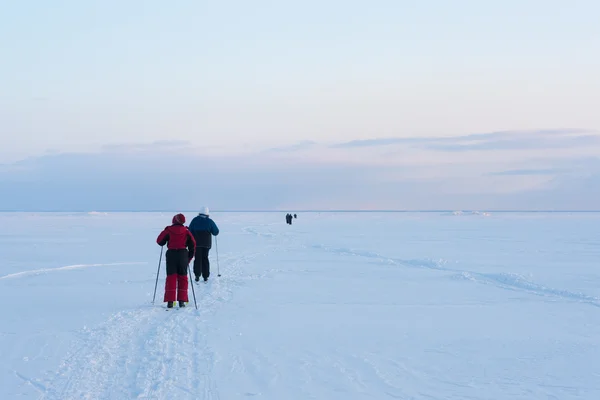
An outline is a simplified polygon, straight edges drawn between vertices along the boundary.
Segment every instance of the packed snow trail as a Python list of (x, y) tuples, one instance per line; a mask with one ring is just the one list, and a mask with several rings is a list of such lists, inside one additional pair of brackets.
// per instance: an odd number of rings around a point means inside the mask
[(178, 398), (183, 399), (219, 399), (216, 383), (210, 378), (215, 359), (215, 353), (206, 339), (211, 332), (210, 318), (230, 297), (234, 288), (244, 279), (240, 268), (259, 254), (232, 259), (225, 257), (227, 276), (218, 278), (215, 273), (209, 282), (193, 283), (199, 310), (195, 309), (190, 286), (190, 301), (185, 308), (176, 307), (167, 311), (158, 292), (156, 304), (119, 312), (99, 327), (88, 331), (72, 353), (64, 360), (51, 384), (47, 386), (41, 398), (51, 400), (78, 398), (89, 399), (123, 399), (127, 398), (160, 399)]

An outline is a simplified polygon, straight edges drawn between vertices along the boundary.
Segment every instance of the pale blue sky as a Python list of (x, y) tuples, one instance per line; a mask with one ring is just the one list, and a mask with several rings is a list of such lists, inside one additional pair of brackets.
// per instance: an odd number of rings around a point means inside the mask
[[(13, 180), (18, 180), (19, 160), (53, 154), (54, 161), (64, 153), (97, 153), (105, 163), (116, 147), (126, 152), (140, 147), (160, 155), (164, 148), (151, 143), (173, 141), (178, 149), (199, 157), (221, 157), (218, 162), (252, 160), (253, 165), (281, 165), (266, 149), (295, 146), (285, 154), (301, 166), (295, 181), (311, 180), (308, 172), (316, 162), (342, 169), (361, 161), (378, 170), (364, 180), (373, 183), (383, 176), (393, 175), (395, 180), (417, 175), (423, 179), (457, 179), (466, 192), (488, 193), (477, 183), (466, 184), (474, 171), (481, 171), (480, 179), (502, 179), (508, 190), (539, 188), (541, 178), (553, 183), (564, 171), (576, 169), (586, 175), (600, 149), (594, 137), (600, 128), (600, 23), (600, 1), (404, 1), (398, 0), (258, 1), (135, 1), (23, 0), (0, 3), (0, 141), (0, 162)], [(517, 132), (524, 140), (487, 141), (465, 149), (463, 142), (443, 142), (438, 139), (502, 131)], [(372, 146), (342, 145), (355, 140), (424, 139), (420, 146), (373, 150)], [(383, 191), (376, 200), (364, 200), (360, 204), (398, 204), (393, 195)], [(558, 129), (581, 138), (549, 139), (543, 131)], [(319, 204), (319, 200), (302, 200), (295, 196), (298, 206)], [(408, 172), (398, 175), (397, 165), (402, 159)], [(56, 176), (45, 176), (44, 184), (51, 185)], [(283, 206), (292, 200), (283, 200), (269, 207)], [(41, 158), (36, 165), (45, 165), (50, 158)], [(100, 166), (93, 177), (102, 180)], [(454, 165), (452, 177), (444, 175)], [(8, 179), (0, 183), (10, 190)]]

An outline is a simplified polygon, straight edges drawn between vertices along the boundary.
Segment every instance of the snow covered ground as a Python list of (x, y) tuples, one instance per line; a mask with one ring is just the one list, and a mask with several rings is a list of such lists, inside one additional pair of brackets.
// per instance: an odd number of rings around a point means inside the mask
[(221, 229), (218, 244), (221, 278), (217, 277), (217, 249), (211, 250), (212, 274), (208, 284), (194, 285), (198, 306), (166, 311), (162, 298), (164, 283), (164, 261), (159, 280), (155, 304), (151, 305), (160, 250), (155, 237), (171, 221), (171, 213), (84, 213), (62, 214), (0, 213), (0, 299), (2, 306), (0, 325), (0, 399), (9, 399), (369, 399), (600, 399), (600, 213), (505, 213), (300, 213), (292, 226), (285, 225), (285, 213), (217, 213), (212, 215)]

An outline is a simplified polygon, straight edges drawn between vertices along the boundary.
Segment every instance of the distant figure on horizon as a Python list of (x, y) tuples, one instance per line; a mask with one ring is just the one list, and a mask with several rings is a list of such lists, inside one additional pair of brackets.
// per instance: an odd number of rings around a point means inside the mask
[(195, 277), (195, 281), (198, 282), (201, 275), (206, 283), (210, 275), (209, 252), (212, 246), (212, 235), (217, 236), (219, 233), (219, 229), (214, 221), (209, 216), (209, 211), (208, 207), (202, 207), (200, 213), (190, 223), (189, 228), (196, 242), (196, 255), (193, 266)]
[(187, 227), (184, 226), (185, 220), (185, 216), (180, 213), (173, 217), (171, 226), (167, 226), (159, 235), (156, 240), (158, 245), (163, 246), (167, 243), (166, 262), (166, 276), (164, 300), (167, 304), (167, 308), (172, 308), (175, 301), (179, 301), (179, 306), (183, 308), (188, 301), (188, 267), (191, 260), (194, 256), (196, 245), (195, 239)]
[(294, 219), (297, 219), (297, 214), (294, 214)]
[(292, 216), (289, 212), (287, 215), (286, 213), (286, 223), (290, 225), (292, 225)]

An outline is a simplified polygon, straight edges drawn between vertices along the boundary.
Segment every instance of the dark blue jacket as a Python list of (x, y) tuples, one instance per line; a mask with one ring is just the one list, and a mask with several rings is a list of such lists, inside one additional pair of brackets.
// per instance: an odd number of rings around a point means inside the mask
[(200, 214), (191, 220), (189, 228), (196, 242), (196, 247), (200, 247), (211, 248), (212, 244), (212, 235), (217, 236), (219, 233), (219, 229), (213, 220), (207, 216), (202, 214)]

